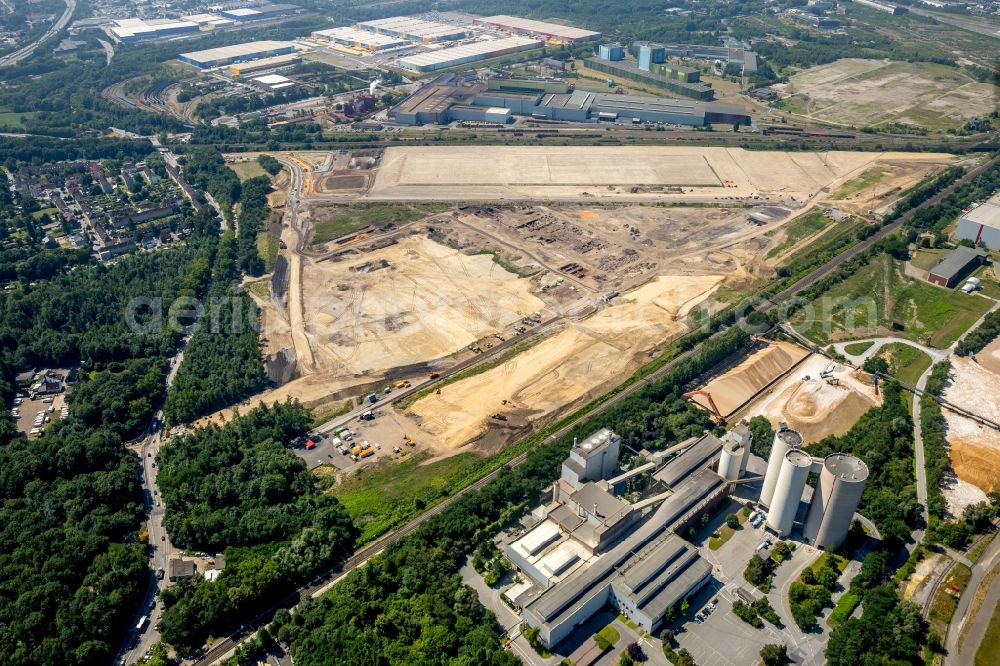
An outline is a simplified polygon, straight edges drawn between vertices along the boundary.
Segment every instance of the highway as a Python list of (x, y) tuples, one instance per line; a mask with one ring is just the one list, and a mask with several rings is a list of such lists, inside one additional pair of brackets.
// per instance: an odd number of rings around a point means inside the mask
[(34, 42), (14, 52), (0, 58), (0, 67), (15, 65), (21, 61), (29, 57), (45, 42), (60, 31), (67, 25), (75, 10), (76, 6), (76, 0), (66, 0), (66, 8), (61, 16), (43, 36)]

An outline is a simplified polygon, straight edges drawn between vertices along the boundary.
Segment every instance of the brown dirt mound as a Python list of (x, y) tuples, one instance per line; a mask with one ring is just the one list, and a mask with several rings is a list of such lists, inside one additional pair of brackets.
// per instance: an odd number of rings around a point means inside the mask
[(971, 483), (987, 492), (992, 492), (1000, 489), (1000, 470), (997, 465), (1000, 461), (1000, 453), (995, 449), (981, 446), (962, 440), (954, 440), (950, 446), (950, 455), (953, 467), (958, 477)]
[(1000, 376), (1000, 337), (998, 337), (980, 352), (976, 356), (977, 361), (985, 368)]
[(870, 398), (844, 386), (835, 386), (816, 379), (810, 379), (790, 388), (786, 393), (782, 415), (791, 427), (801, 432), (805, 442), (814, 442), (831, 435), (840, 436), (849, 431), (862, 415), (875, 405)]
[[(704, 388), (712, 397), (715, 404), (724, 416), (729, 416), (776, 379), (789, 370), (797, 363), (809, 355), (808, 351), (792, 344), (781, 342), (774, 342), (764, 349), (755, 352), (733, 369), (709, 382)], [(708, 400), (703, 396), (695, 396), (694, 401), (708, 409)]]

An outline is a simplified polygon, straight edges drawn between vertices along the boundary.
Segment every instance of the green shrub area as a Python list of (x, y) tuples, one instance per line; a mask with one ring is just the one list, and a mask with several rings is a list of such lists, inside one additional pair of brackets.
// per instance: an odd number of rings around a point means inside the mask
[(968, 356), (979, 352), (1000, 335), (1000, 310), (987, 315), (980, 326), (971, 332), (957, 344), (955, 352), (960, 356)]
[(837, 582), (847, 563), (847, 559), (826, 551), (812, 566), (804, 570), (797, 581), (793, 582), (789, 590), (790, 607), (795, 623), (804, 631), (812, 631), (816, 626), (816, 621), (822, 610), (830, 604), (833, 592), (837, 587)]

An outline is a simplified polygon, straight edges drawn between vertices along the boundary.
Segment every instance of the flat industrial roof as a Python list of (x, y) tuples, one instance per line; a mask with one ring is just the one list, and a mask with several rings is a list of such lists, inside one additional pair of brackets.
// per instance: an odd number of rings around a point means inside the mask
[(334, 28), (316, 31), (311, 34), (327, 38), (336, 41), (347, 41), (361, 44), (368, 47), (373, 46), (379, 47), (400, 46), (408, 44), (408, 40), (346, 26)]
[(271, 74), (253, 78), (252, 80), (263, 84), (270, 85), (292, 82), (288, 78), (277, 74)]
[(702, 466), (712, 457), (721, 453), (722, 442), (712, 434), (705, 434), (690, 447), (668, 463), (653, 476), (673, 488), (678, 482), (688, 477), (698, 467)]
[(493, 16), (475, 19), (476, 24), (491, 25), (508, 29), (525, 31), (537, 34), (567, 39), (595, 39), (601, 36), (601, 33), (558, 24), (504, 15)]
[(478, 42), (451, 47), (417, 54), (400, 58), (400, 64), (419, 67), (444, 63), (463, 58), (489, 54), (507, 49), (543, 45), (537, 40), (514, 36), (508, 38)]
[(179, 54), (191, 60), (202, 61), (209, 61), (246, 56), (261, 52), (271, 51), (295, 46), (290, 42), (267, 40), (262, 40), (192, 52)]
[(964, 246), (958, 246), (947, 254), (940, 262), (930, 269), (929, 274), (950, 279), (967, 268), (970, 263), (978, 258), (983, 258), (989, 256), (986, 251), (976, 248), (971, 248)]
[(981, 204), (969, 212), (962, 215), (960, 219), (993, 228), (1000, 229), (1000, 193), (997, 193), (987, 201)]
[(401, 32), (419, 37), (428, 38), (457, 35), (466, 32), (464, 27), (439, 23), (408, 16), (400, 16), (361, 22), (357, 24), (359, 28), (370, 30), (387, 30), (395, 32)]

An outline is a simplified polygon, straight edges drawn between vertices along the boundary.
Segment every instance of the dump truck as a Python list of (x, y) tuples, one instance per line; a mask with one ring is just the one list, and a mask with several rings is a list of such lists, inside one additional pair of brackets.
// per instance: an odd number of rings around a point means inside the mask
[(372, 410), (368, 410), (360, 415), (360, 419), (365, 421), (369, 421), (374, 420), (375, 414)]
[(359, 454), (359, 458), (366, 458), (374, 455), (375, 451), (373, 448), (367, 448), (362, 450)]

